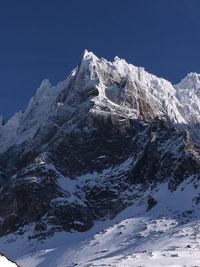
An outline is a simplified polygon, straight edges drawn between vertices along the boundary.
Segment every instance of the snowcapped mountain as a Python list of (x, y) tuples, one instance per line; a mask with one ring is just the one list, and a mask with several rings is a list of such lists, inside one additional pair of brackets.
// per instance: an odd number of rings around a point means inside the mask
[[(177, 243), (167, 240), (169, 236), (174, 238), (177, 232), (183, 232), (185, 244), (198, 249), (197, 245), (191, 245), (190, 237), (185, 234), (187, 227), (193, 227), (191, 235), (195, 235), (195, 243), (198, 238), (198, 229), (200, 190), (199, 186), (200, 170), (199, 137), (200, 105), (200, 74), (190, 73), (178, 85), (173, 85), (168, 81), (150, 74), (140, 67), (136, 67), (117, 57), (111, 62), (97, 57), (91, 52), (85, 50), (81, 57), (78, 67), (73, 70), (66, 80), (53, 87), (47, 79), (43, 81), (24, 112), (18, 112), (6, 123), (0, 125), (0, 184), (1, 188), (0, 203), (0, 249), (24, 266), (34, 267), (89, 266), (103, 266), (95, 260), (105, 260), (104, 266), (127, 266), (125, 261), (140, 259), (135, 253), (145, 253), (142, 257), (153, 258), (145, 250), (150, 250), (151, 240), (155, 251), (154, 256), (169, 257), (162, 255), (160, 245), (167, 251)], [(184, 246), (188, 259), (190, 251)], [(85, 242), (79, 240), (86, 237)], [(165, 245), (160, 239), (166, 240)]]
[(143, 119), (148, 121), (158, 116), (160, 117), (167, 116), (173, 121), (177, 123), (188, 123), (199, 122), (199, 95), (198, 90), (200, 86), (200, 75), (193, 73), (188, 74), (179, 84), (174, 86), (169, 82), (146, 72), (143, 68), (139, 68), (129, 64), (125, 60), (115, 57), (114, 63), (109, 62), (104, 59), (99, 59), (91, 52), (85, 50), (83, 54), (78, 67), (74, 69), (66, 81), (60, 83), (56, 86), (52, 86), (48, 80), (43, 80), (37, 91), (35, 96), (31, 99), (24, 113), (20, 112), (16, 113), (6, 124), (2, 126), (1, 140), (1, 151), (3, 152), (11, 146), (16, 145), (32, 140), (34, 136), (40, 128), (49, 123), (51, 128), (54, 124), (51, 120), (45, 121), (48, 118), (70, 114), (70, 116), (82, 106), (82, 112), (89, 110), (94, 114), (99, 113), (106, 117), (106, 113), (111, 113), (133, 119)]

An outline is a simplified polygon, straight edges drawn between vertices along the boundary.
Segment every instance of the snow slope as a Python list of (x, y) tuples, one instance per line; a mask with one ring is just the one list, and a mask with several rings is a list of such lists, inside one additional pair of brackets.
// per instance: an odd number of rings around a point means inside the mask
[[(159, 267), (164, 266), (200, 266), (200, 207), (193, 202), (186, 200), (189, 194), (194, 199), (200, 192), (200, 190), (193, 191), (197, 181), (192, 176), (190, 183), (185, 181), (181, 185), (175, 192), (169, 192), (166, 183), (152, 190), (151, 194), (159, 203), (147, 213), (145, 197), (149, 192), (144, 193), (143, 199), (123, 211), (112, 220), (100, 221), (89, 231), (82, 233), (73, 232), (69, 233), (63, 232), (55, 234), (55, 236), (41, 242), (34, 239), (28, 240), (27, 238), (28, 232), (20, 236), (11, 234), (0, 239), (0, 247), (5, 251), (23, 267), (67, 267), (78, 266), (82, 267), (97, 266), (114, 266), (112, 267), (141, 266), (146, 267), (155, 266)], [(31, 232), (31, 226), (29, 232)]]
[(8, 260), (5, 256), (1, 255), (0, 256), (0, 266), (3, 267), (17, 267), (18, 265), (13, 262)]

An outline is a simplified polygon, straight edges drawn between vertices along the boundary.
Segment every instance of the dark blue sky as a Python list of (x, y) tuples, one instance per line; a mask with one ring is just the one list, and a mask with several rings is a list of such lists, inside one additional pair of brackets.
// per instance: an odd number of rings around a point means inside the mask
[(2, 0), (0, 4), (0, 113), (7, 117), (11, 116), (15, 111), (24, 109), (29, 99), (34, 93), (43, 78), (49, 78), (53, 84), (66, 78), (67, 74), (77, 65), (80, 55), (84, 48), (91, 50), (97, 55), (110, 59), (117, 55), (136, 65), (145, 67), (148, 71), (168, 79), (175, 83), (179, 81), (188, 72), (193, 71), (200, 72), (200, 0), (194, 0), (28, 0)]

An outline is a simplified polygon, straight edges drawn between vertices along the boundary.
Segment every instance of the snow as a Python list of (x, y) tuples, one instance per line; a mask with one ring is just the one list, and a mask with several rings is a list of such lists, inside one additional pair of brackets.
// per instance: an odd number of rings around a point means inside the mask
[(199, 234), (199, 226), (197, 222), (190, 223), (181, 225), (174, 219), (163, 217), (141, 216), (125, 219), (95, 234), (88, 233), (87, 238), (83, 234), (79, 234), (79, 241), (69, 243), (71, 239), (66, 239), (68, 244), (57, 247), (43, 249), (37, 252), (26, 255), (18, 259), (21, 266), (38, 267), (43, 267), (47, 266), (51, 267), (78, 266), (154, 266), (199, 266), (200, 261), (198, 236)]
[(3, 267), (17, 267), (17, 265), (13, 262), (9, 261), (5, 256), (1, 255), (0, 256), (0, 266)]
[[(167, 183), (156, 187), (143, 193), (143, 197), (117, 215), (114, 219), (108, 219), (104, 221), (97, 221), (93, 227), (88, 231), (83, 233), (75, 232), (68, 233), (64, 232), (60, 232), (49, 238), (42, 241), (38, 241), (33, 239), (29, 240), (28, 236), (33, 229), (30, 225), (24, 235), (20, 236), (13, 234), (0, 238), (0, 249), (5, 253), (18, 262), (21, 267), (63, 267), (78, 266), (82, 267), (91, 266), (136, 266), (152, 267), (171, 266), (199, 266), (200, 262), (200, 207), (192, 201), (200, 192), (199, 188), (194, 191), (197, 181), (196, 177), (191, 177), (191, 179), (182, 183), (175, 192), (170, 192), (167, 187)], [(159, 202), (154, 208), (147, 212), (146, 209), (146, 201), (149, 194)], [(125, 163), (130, 165), (130, 159)]]

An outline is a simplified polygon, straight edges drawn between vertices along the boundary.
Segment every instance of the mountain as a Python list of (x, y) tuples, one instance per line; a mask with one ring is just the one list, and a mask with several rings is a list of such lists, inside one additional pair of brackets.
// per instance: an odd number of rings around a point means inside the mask
[[(0, 183), (1, 187), (0, 204), (0, 249), (14, 259), (18, 259), (22, 266), (26, 266), (27, 258), (22, 261), (22, 256), (41, 250), (46, 252), (38, 252), (32, 266), (29, 260), (28, 267), (63, 266), (60, 262), (56, 265), (45, 264), (47, 254), (52, 254), (47, 249), (57, 245), (68, 251), (74, 250), (74, 258), (66, 262), (70, 255), (67, 251), (64, 263), (69, 267), (79, 252), (89, 257), (85, 250), (80, 247), (79, 237), (86, 236), (86, 249), (96, 255), (101, 251), (102, 257), (108, 257), (107, 252), (102, 252), (104, 245), (113, 251), (113, 256), (118, 254), (115, 246), (111, 246), (109, 242), (116, 242), (120, 247), (120, 240), (127, 239), (129, 235), (137, 236), (136, 241), (126, 242), (125, 255), (139, 249), (134, 242), (138, 241), (143, 234), (143, 228), (148, 227), (144, 244), (148, 244), (148, 238), (155, 240), (155, 244), (160, 244), (158, 240), (167, 228), (172, 237), (176, 231), (184, 231), (186, 222), (196, 221), (195, 230), (198, 226), (200, 193), (199, 189), (200, 169), (199, 139), (200, 103), (200, 74), (190, 73), (178, 85), (173, 85), (168, 81), (150, 74), (140, 67), (136, 67), (117, 57), (111, 63), (104, 58), (100, 59), (86, 49), (82, 54), (78, 67), (73, 70), (66, 80), (53, 87), (47, 79), (43, 81), (24, 112), (18, 112), (4, 124), (2, 119), (0, 135)], [(111, 240), (106, 243), (107, 235), (102, 231), (95, 250), (91, 249), (92, 235), (106, 228), (108, 224), (114, 235), (107, 238)], [(128, 231), (120, 230), (120, 222), (127, 219)], [(128, 226), (131, 222), (144, 226), (137, 231)], [(39, 264), (41, 257), (45, 259), (43, 265)], [(54, 251), (51, 257), (61, 255)], [(149, 218), (155, 221), (155, 228)], [(66, 236), (65, 243), (62, 237)], [(156, 228), (161, 230), (158, 234)], [(142, 223), (146, 220), (146, 226)]]

